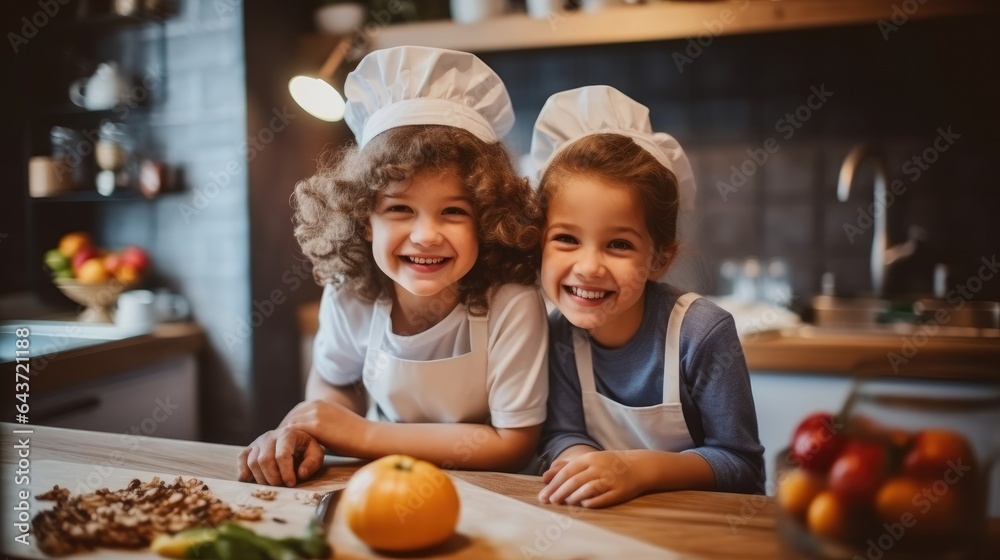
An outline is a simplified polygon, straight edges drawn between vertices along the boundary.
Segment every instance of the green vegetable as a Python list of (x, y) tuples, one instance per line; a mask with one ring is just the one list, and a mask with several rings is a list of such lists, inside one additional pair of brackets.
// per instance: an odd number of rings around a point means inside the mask
[[(220, 537), (226, 537), (235, 541), (240, 541), (254, 548), (262, 554), (264, 559), (271, 560), (299, 560), (303, 558), (297, 550), (286, 546), (279, 540), (261, 536), (246, 528), (232, 523), (228, 523), (219, 527)], [(243, 556), (230, 557), (235, 560)]]
[(197, 527), (184, 530), (172, 535), (163, 534), (156, 537), (151, 544), (152, 550), (161, 556), (173, 558), (183, 558), (188, 557), (189, 551), (197, 545), (213, 542), (217, 536), (216, 529), (208, 527)]
[(267, 556), (251, 543), (241, 538), (220, 535), (214, 543), (214, 553), (219, 560), (267, 560)]
[(328, 558), (333, 554), (325, 538), (325, 535), (318, 521), (313, 519), (307, 528), (307, 535), (305, 539), (293, 538), (286, 538), (281, 541), (285, 546), (295, 549), (303, 558)]
[(299, 560), (317, 558), (327, 558), (332, 554), (319, 524), (315, 520), (309, 524), (305, 538), (290, 538), (276, 539), (259, 535), (246, 527), (233, 523), (227, 523), (215, 528), (198, 528), (185, 530), (174, 535), (160, 535), (154, 540), (153, 550), (162, 556), (203, 560)]
[(216, 548), (220, 538), (217, 536), (209, 541), (199, 542), (191, 546), (185, 553), (184, 558), (190, 559), (209, 560), (222, 560), (223, 557), (219, 555)]

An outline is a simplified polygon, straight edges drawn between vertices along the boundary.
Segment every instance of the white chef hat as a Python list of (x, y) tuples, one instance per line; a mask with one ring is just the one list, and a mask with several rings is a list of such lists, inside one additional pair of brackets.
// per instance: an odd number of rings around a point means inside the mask
[(374, 51), (365, 56), (347, 78), (345, 85), (346, 102), (345, 120), (356, 136), (359, 146), (363, 147), (378, 134), (392, 128), (407, 125), (446, 125), (465, 129), (487, 143), (499, 141), (513, 126), (515, 117), (507, 90), (495, 72), (477, 57), (468, 53), (442, 49), (413, 46), (403, 46)]
[(612, 87), (604, 85), (579, 87), (551, 95), (541, 110), (534, 127), (531, 146), (532, 165), (539, 179), (556, 154), (579, 139), (595, 134), (610, 133), (628, 136), (674, 173), (678, 181), (679, 215), (694, 211), (695, 183), (692, 167), (683, 149), (674, 137), (666, 133), (653, 131), (649, 118), (649, 109)]

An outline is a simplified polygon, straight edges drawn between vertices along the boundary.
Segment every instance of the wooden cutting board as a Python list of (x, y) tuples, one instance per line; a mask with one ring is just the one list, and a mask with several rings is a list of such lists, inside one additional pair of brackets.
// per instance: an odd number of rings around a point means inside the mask
[[(318, 490), (301, 490), (290, 488), (264, 487), (254, 484), (202, 477), (195, 477), (207, 484), (214, 495), (234, 507), (240, 505), (261, 506), (265, 509), (261, 521), (243, 523), (260, 534), (275, 537), (295, 536), (302, 537), (316, 509), (315, 502), (309, 503)], [(115, 490), (125, 488), (134, 478), (146, 483), (156, 476), (168, 484), (176, 480), (177, 474), (144, 471), (114, 467), (109, 465), (97, 466), (47, 460), (39, 460), (31, 462), (31, 516), (55, 506), (53, 501), (39, 501), (35, 497), (49, 491), (56, 485), (69, 489), (73, 495), (92, 492), (100, 488)], [(90, 553), (74, 555), (69, 558), (115, 559), (147, 559), (159, 557), (149, 549), (140, 550), (101, 549)], [(12, 538), (4, 538), (3, 552), (26, 558), (49, 558), (36, 547), (36, 538), (31, 534), (31, 547), (12, 542)], [(251, 492), (261, 488), (271, 488), (278, 492), (274, 501), (266, 501), (253, 497)], [(12, 507), (5, 507), (3, 513), (3, 526), (11, 529), (13, 521)], [(275, 517), (286, 522), (281, 524)]]
[[(680, 558), (677, 554), (594, 526), (568, 515), (529, 505), (452, 477), (461, 498), (461, 513), (457, 534), (445, 544), (420, 554), (407, 554), (407, 558), (431, 558), (524, 560), (534, 558), (559, 559), (612, 558)], [(263, 521), (243, 523), (259, 533), (273, 537), (302, 536), (315, 511), (315, 503), (310, 503), (314, 493), (338, 488), (301, 490), (292, 488), (274, 488), (278, 495), (272, 502), (252, 497), (252, 492), (262, 486), (237, 481), (198, 477), (221, 499), (232, 505), (258, 505), (264, 508)], [(31, 514), (53, 507), (53, 502), (39, 502), (33, 497), (50, 490), (55, 483), (75, 493), (106, 487), (112, 489), (124, 488), (134, 478), (147, 481), (156, 476), (167, 482), (173, 482), (175, 475), (106, 466), (102, 467), (47, 460), (32, 462), (31, 491)], [(374, 552), (357, 539), (338, 515), (334, 519), (330, 540), (337, 558), (394, 558)], [(158, 557), (149, 550), (133, 551), (102, 549), (91, 553), (76, 555), (71, 558), (148, 559)], [(30, 548), (16, 543), (9, 536), (3, 540), (3, 552), (21, 557), (47, 558), (35, 547), (33, 534)], [(10, 506), (3, 509), (3, 526), (9, 529), (14, 521), (14, 512)]]

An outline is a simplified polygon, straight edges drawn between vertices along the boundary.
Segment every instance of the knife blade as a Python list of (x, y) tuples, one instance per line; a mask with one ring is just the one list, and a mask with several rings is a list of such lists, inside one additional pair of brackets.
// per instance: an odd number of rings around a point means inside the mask
[[(314, 519), (317, 529), (317, 536), (325, 543), (329, 544), (329, 529), (335, 515), (335, 511), (340, 499), (343, 488), (325, 493), (318, 504), (314, 515)], [(330, 545), (329, 552), (329, 557), (334, 557), (334, 549)]]

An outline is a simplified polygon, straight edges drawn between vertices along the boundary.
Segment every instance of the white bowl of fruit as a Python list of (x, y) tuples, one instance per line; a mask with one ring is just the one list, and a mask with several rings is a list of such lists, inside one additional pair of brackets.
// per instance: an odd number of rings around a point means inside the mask
[(89, 235), (83, 232), (72, 232), (62, 236), (57, 247), (46, 252), (44, 257), (45, 265), (52, 275), (54, 284), (71, 300), (86, 307), (78, 316), (79, 321), (106, 323), (113, 322), (110, 310), (121, 292), (137, 285), (141, 280), (149, 265), (149, 258), (145, 250), (132, 244), (120, 250), (109, 250), (96, 246)]

